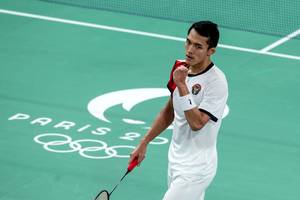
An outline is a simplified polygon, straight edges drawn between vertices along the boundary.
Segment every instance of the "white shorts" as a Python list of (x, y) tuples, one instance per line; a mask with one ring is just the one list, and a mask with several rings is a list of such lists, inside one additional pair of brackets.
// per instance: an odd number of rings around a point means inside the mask
[(175, 177), (168, 176), (168, 180), (169, 186), (167, 191), (164, 196), (163, 200), (186, 200), (184, 199), (191, 200), (204, 200), (205, 192), (206, 189), (214, 178), (214, 176), (210, 177), (203, 177), (187, 175), (179, 175)]

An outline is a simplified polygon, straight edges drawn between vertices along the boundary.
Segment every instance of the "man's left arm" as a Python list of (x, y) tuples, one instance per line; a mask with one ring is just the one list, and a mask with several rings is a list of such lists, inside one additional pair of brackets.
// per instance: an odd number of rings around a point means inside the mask
[(177, 68), (174, 72), (173, 77), (174, 75), (174, 82), (176, 83), (182, 103), (180, 104), (184, 107), (183, 109), (186, 119), (189, 124), (189, 125), (193, 131), (197, 131), (204, 127), (206, 123), (210, 120), (210, 116), (206, 113), (199, 110), (197, 106), (193, 103), (193, 99), (191, 98), (190, 93), (186, 84), (185, 80), (188, 74), (188, 70), (186, 67), (182, 66)]

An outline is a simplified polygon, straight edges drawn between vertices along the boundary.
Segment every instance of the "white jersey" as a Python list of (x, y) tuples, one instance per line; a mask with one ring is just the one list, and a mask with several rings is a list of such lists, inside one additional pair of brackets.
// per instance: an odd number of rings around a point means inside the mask
[(173, 176), (179, 174), (194, 175), (200, 177), (212, 177), (215, 175), (217, 167), (217, 151), (216, 146), (218, 133), (221, 123), (223, 114), (226, 104), (228, 93), (227, 81), (223, 72), (212, 63), (204, 71), (199, 74), (187, 76), (186, 83), (195, 103), (200, 111), (204, 112), (210, 116), (210, 119), (203, 128), (198, 131), (191, 130), (183, 112), (179, 108), (179, 92), (177, 88), (172, 86), (172, 74), (175, 68), (185, 63), (182, 61), (176, 61), (172, 71), (170, 80), (168, 86), (172, 94), (173, 104), (175, 116), (173, 134), (169, 150), (169, 173), (172, 172)]

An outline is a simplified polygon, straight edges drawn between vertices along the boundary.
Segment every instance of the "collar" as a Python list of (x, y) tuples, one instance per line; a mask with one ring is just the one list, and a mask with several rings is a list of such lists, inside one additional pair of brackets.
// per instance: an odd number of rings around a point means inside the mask
[(199, 73), (195, 74), (188, 74), (188, 77), (192, 77), (200, 75), (205, 73), (211, 69), (214, 65), (214, 63), (212, 62), (204, 69), (206, 70), (204, 70)]

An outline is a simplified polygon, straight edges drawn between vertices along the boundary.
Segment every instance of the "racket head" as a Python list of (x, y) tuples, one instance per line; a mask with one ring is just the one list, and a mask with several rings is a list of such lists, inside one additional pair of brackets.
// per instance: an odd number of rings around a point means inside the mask
[(95, 200), (109, 200), (109, 192), (107, 190), (103, 190), (100, 192), (99, 193), (95, 198)]

